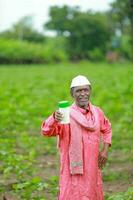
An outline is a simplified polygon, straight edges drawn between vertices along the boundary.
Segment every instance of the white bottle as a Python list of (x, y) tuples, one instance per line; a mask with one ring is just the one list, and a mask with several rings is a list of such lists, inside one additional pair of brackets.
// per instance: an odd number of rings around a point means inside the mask
[(69, 102), (67, 101), (61, 101), (58, 103), (59, 111), (63, 114), (63, 118), (61, 122), (59, 123), (64, 124), (69, 124), (70, 123), (69, 110)]

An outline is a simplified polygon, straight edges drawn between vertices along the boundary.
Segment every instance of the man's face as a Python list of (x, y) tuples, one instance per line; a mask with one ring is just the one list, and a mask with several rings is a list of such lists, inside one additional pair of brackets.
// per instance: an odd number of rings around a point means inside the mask
[(90, 97), (91, 89), (89, 86), (90, 85), (86, 85), (84, 86), (78, 86), (73, 88), (72, 91), (72, 95), (75, 100), (77, 106), (81, 107), (82, 108), (87, 108), (88, 106)]

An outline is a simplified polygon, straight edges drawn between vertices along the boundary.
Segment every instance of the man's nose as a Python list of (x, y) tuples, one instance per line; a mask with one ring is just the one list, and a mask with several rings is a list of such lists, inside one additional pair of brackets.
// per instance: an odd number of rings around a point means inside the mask
[(81, 92), (81, 95), (85, 95), (85, 91), (83, 89)]

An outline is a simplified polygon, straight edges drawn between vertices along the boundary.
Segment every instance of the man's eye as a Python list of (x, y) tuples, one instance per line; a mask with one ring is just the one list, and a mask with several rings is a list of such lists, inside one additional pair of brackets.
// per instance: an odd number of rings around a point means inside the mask
[(86, 92), (90, 91), (87, 89), (83, 89), (85, 90), (77, 90), (76, 93), (81, 93), (82, 91)]

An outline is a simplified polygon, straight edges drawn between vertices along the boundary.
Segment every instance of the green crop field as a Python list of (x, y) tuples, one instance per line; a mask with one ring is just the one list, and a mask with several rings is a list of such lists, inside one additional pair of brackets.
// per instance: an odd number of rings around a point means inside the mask
[(131, 63), (113, 64), (81, 62), (73, 64), (71, 63), (45, 65), (9, 66), (4, 65), (0, 66), (0, 200), (4, 197), (8, 200), (55, 200), (58, 192), (59, 159), (59, 155), (56, 146), (56, 138), (45, 138), (40, 133), (40, 128), (42, 121), (48, 117), (57, 107), (58, 101), (65, 100), (73, 101), (69, 93), (69, 87), (71, 80), (75, 75), (82, 74), (87, 76), (90, 80), (92, 84), (92, 95), (91, 99), (92, 103), (101, 107), (109, 118), (112, 124), (113, 132), (113, 137), (112, 146), (110, 150), (108, 163), (103, 170), (103, 174), (105, 197), (106, 200), (133, 200), (133, 151), (132, 147), (133, 135), (133, 66)]

